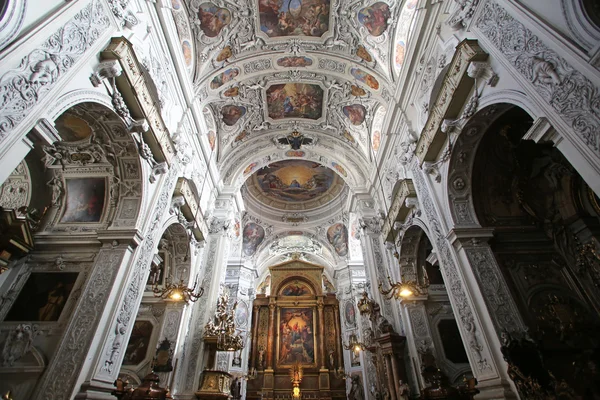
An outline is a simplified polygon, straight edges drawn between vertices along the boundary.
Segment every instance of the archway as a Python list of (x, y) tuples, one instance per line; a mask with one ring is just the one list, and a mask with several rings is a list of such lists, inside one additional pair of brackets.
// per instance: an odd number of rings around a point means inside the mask
[[(600, 294), (596, 285), (600, 276), (599, 261), (596, 255), (599, 220), (598, 199), (563, 155), (549, 143), (538, 144), (521, 139), (532, 125), (532, 118), (520, 108), (505, 103), (484, 108), (465, 126), (454, 149), (448, 186), (452, 215), (457, 227), (473, 229), (472, 244), (465, 251), (480, 285), (498, 333), (506, 332), (503, 351), (509, 365), (509, 373), (524, 396), (555, 394), (564, 380), (565, 384), (561, 390), (572, 390), (586, 399), (599, 392), (592, 382), (597, 382), (598, 344), (595, 333), (599, 322), (598, 315)], [(521, 319), (537, 348), (529, 340), (518, 338)], [(525, 381), (531, 376), (542, 388), (531, 388)], [(526, 347), (531, 354), (517, 359), (513, 350), (518, 348), (523, 355)], [(489, 237), (489, 246), (480, 242), (477, 237)], [(539, 365), (532, 368), (533, 359), (539, 360)], [(513, 368), (518, 368), (523, 375), (519, 377)]]
[(427, 234), (419, 225), (411, 225), (404, 233), (400, 241), (399, 263), (402, 281), (415, 281), (422, 285), (427, 287), (427, 292), (420, 296), (415, 296), (402, 303), (403, 312), (408, 325), (406, 332), (408, 338), (409, 350), (413, 364), (417, 366), (415, 373), (417, 392), (432, 383), (429, 371), (440, 369), (447, 377), (450, 383), (457, 384), (461, 383), (464, 375), (472, 376), (471, 368), (469, 362), (450, 302), (439, 266), (439, 261)]

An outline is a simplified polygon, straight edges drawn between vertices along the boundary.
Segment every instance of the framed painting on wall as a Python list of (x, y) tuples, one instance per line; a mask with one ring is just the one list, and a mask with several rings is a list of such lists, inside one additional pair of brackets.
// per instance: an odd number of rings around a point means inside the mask
[(60, 273), (46, 272), (44, 273), (32, 273), (23, 287), (12, 307), (6, 317), (4, 321), (57, 321), (61, 314), (76, 281), (78, 273)]
[(64, 212), (60, 222), (66, 223), (100, 222), (104, 210), (106, 181), (106, 178), (68, 178), (66, 181), (66, 204)]
[(123, 362), (123, 365), (138, 365), (146, 358), (149, 344), (153, 329), (153, 324), (149, 321), (137, 320), (134, 324), (133, 328), (126, 350)]
[(315, 331), (314, 309), (310, 307), (304, 307), (302, 308), (281, 308), (278, 316), (279, 336), (277, 354), (277, 364), (281, 366), (292, 365), (297, 361), (304, 365), (316, 366), (315, 359), (315, 344), (316, 340)]

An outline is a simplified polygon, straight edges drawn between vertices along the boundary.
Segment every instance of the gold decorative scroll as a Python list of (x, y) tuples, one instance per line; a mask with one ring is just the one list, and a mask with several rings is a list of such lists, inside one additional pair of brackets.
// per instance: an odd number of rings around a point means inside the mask
[(467, 72), (470, 62), (487, 60), (488, 56), (479, 46), (476, 40), (465, 39), (458, 46), (445, 76), (435, 103), (431, 105), (428, 119), (424, 127), (416, 147), (416, 154), (422, 164), (425, 161), (435, 161), (446, 140), (446, 134), (441, 131), (442, 122), (446, 119), (456, 119), (474, 85), (474, 79), (468, 76)]
[(174, 195), (182, 195), (185, 201), (185, 204), (181, 206), (181, 210), (188, 221), (195, 221), (196, 223), (193, 227), (193, 233), (196, 240), (200, 242), (208, 235), (208, 229), (202, 211), (198, 209), (200, 207), (199, 203), (200, 199), (198, 194), (192, 188), (187, 178), (180, 177), (177, 182), (174, 193)]
[(134, 119), (146, 119), (149, 125), (149, 130), (144, 133), (144, 140), (150, 148), (156, 161), (165, 162), (170, 165), (175, 153), (175, 149), (167, 128), (160, 114), (159, 100), (151, 88), (153, 84), (149, 75), (145, 73), (136, 56), (131, 43), (123, 37), (112, 38), (110, 44), (100, 55), (102, 61), (111, 60), (117, 60), (121, 65), (123, 72), (120, 76), (116, 77), (116, 85)]
[(411, 179), (405, 179), (399, 183), (398, 189), (395, 194), (383, 227), (382, 233), (386, 240), (387, 241), (393, 241), (394, 239), (392, 231), (393, 227), (395, 221), (404, 222), (410, 210), (406, 205), (406, 199), (412, 197), (416, 197), (416, 192), (413, 183)]

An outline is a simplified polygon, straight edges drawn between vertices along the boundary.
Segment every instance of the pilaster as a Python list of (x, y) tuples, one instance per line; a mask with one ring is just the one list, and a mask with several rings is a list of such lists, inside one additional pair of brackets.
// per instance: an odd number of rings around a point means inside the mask
[(439, 214), (434, 205), (430, 190), (421, 170), (417, 164), (413, 164), (412, 171), (415, 186), (424, 216), (431, 230), (431, 241), (440, 262), (440, 269), (444, 278), (450, 300), (473, 373), (479, 382), (478, 388), (481, 392), (479, 398), (494, 399), (515, 398), (515, 392), (506, 371), (507, 367), (502, 357), (498, 352), (500, 346), (496, 335), (491, 333), (487, 328), (491, 323), (486, 316), (488, 310), (475, 303), (473, 294), (470, 290), (464, 270), (459, 264), (455, 254), (442, 230)]

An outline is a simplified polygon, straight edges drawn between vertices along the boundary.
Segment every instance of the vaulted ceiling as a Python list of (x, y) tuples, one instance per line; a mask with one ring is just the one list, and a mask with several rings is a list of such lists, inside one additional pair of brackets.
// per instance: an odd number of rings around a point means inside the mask
[(394, 94), (417, 1), (287, 0), (171, 0), (174, 18), (182, 51), (196, 94), (201, 101), (209, 131), (208, 136), (225, 185), (241, 189), (248, 209), (256, 215), (264, 209), (276, 214), (278, 219), (297, 218), (293, 226), (299, 226), (305, 212), (331, 217), (333, 203), (337, 212), (351, 190), (364, 190), (387, 122), (387, 111), (394, 108)]

